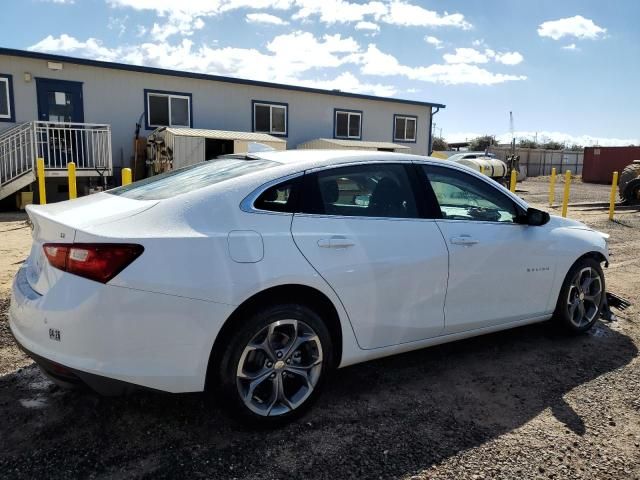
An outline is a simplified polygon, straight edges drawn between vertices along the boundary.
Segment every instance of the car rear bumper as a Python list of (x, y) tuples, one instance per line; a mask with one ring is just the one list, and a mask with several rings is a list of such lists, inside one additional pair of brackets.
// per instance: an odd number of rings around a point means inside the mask
[(204, 389), (209, 356), (215, 338), (221, 326), (232, 310), (233, 306), (101, 284), (66, 273), (42, 296), (32, 289), (22, 267), (14, 279), (9, 317), (11, 331), (17, 342), (49, 375), (60, 375), (63, 371), (69, 378), (55, 378), (62, 381), (82, 381), (101, 393), (120, 393), (129, 389), (128, 384), (174, 393), (200, 391)]
[(72, 387), (78, 385), (85, 385), (102, 395), (110, 396), (121, 395), (139, 390), (148, 388), (102, 376), (85, 372), (64, 366), (43, 357), (32, 352), (27, 349), (14, 337), (15, 342), (21, 350), (34, 360), (46, 376), (59, 383), (66, 384)]

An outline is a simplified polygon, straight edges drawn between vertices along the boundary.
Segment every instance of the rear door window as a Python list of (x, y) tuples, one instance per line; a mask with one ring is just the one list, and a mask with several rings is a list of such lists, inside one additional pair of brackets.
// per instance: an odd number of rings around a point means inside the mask
[(303, 198), (305, 213), (344, 216), (418, 218), (416, 202), (405, 164), (371, 164), (333, 168), (320, 171), (307, 176)]
[(277, 162), (264, 160), (226, 159), (220, 159), (201, 163), (170, 171), (144, 179), (128, 185), (109, 190), (105, 193), (140, 200), (158, 200), (170, 198), (180, 194), (189, 192), (234, 178), (278, 165)]

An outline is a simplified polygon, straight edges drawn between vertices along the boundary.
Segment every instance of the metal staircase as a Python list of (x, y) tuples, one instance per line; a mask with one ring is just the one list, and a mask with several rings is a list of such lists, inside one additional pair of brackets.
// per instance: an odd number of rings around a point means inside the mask
[(45, 176), (65, 176), (68, 162), (75, 162), (78, 176), (91, 176), (112, 175), (111, 134), (110, 125), (101, 124), (42, 122), (34, 121), (22, 123), (0, 132), (0, 200), (14, 194), (32, 183), (36, 180), (36, 158), (43, 158), (45, 162)]

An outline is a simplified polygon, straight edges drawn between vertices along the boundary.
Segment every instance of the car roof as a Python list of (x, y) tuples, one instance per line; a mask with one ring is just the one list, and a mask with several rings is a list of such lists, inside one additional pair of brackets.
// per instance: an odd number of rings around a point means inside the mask
[(360, 150), (303, 149), (299, 150), (270, 151), (251, 153), (245, 157), (249, 159), (262, 159), (271, 161), (286, 165), (294, 165), (297, 167), (312, 168), (317, 165), (330, 165), (353, 162), (364, 161), (385, 161), (383, 160), (396, 161), (402, 160), (409, 161), (428, 158), (426, 157), (409, 154), (390, 152), (372, 151)]

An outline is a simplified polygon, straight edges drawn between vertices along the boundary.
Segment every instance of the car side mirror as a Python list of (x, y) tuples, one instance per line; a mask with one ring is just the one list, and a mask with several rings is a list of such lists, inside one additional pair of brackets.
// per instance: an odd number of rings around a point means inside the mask
[(532, 226), (541, 226), (549, 222), (551, 216), (547, 212), (534, 208), (528, 207), (526, 214), (526, 224)]

